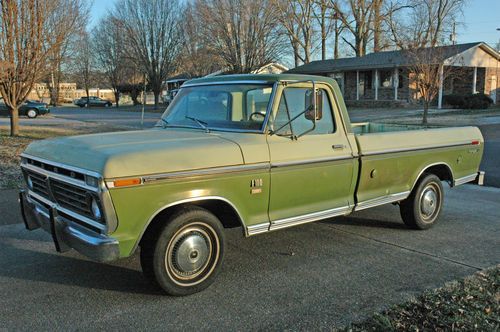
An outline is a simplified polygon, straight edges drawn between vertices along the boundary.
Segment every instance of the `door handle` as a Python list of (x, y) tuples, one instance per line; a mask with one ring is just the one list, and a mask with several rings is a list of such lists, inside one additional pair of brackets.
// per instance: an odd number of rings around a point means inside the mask
[(345, 145), (341, 144), (334, 144), (336, 145), (332, 145), (332, 149), (335, 150), (341, 150), (345, 148)]

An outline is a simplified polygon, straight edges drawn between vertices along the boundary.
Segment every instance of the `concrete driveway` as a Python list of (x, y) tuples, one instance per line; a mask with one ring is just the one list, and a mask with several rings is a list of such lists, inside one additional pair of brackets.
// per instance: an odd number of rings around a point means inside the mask
[(24, 229), (17, 212), (7, 215), (6, 211), (18, 211), (14, 191), (0, 191), (0, 221), (0, 295), (0, 326), (7, 330), (141, 329), (185, 330), (329, 330), (360, 319), (430, 288), (442, 286), (445, 282), (471, 274), (480, 269), (500, 263), (500, 189), (467, 185), (446, 191), (445, 207), (440, 221), (433, 229), (426, 231), (407, 230), (400, 220), (397, 207), (390, 205), (360, 212), (348, 217), (337, 218), (244, 239), (238, 229), (227, 231), (228, 242), (227, 255), (222, 271), (214, 285), (202, 293), (182, 298), (165, 297), (146, 282), (141, 273), (137, 255), (113, 264), (99, 264), (91, 262), (74, 252), (59, 255), (55, 252), (49, 235), (40, 230), (29, 232)]

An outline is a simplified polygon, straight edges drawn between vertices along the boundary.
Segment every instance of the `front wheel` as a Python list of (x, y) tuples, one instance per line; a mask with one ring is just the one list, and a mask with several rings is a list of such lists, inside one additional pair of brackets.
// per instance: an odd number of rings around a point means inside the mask
[(442, 184), (439, 178), (433, 174), (427, 174), (420, 180), (408, 198), (400, 203), (400, 214), (405, 224), (410, 228), (423, 230), (432, 227), (437, 221), (443, 205), (444, 196)]
[(157, 236), (149, 236), (141, 246), (141, 264), (144, 274), (158, 284), (166, 293), (176, 296), (182, 296), (199, 292), (212, 284), (221, 266), (224, 252), (224, 242), (223, 229), (218, 218), (208, 211), (202, 208), (193, 206), (187, 208), (183, 208), (169, 218)]
[(31, 109), (26, 112), (28, 113), (26, 113), (28, 118), (33, 119), (37, 117), (38, 113), (35, 109)]

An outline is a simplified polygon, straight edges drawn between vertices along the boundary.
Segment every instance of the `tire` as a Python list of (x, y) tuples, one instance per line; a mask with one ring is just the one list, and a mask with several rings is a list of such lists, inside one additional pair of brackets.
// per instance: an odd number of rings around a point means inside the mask
[(146, 237), (145, 243), (141, 244), (141, 265), (144, 275), (154, 283), (162, 288), (167, 294), (175, 296), (184, 296), (199, 292), (210, 286), (214, 281), (219, 271), (223, 261), (225, 242), (222, 226), (218, 218), (208, 211), (202, 208), (193, 206), (183, 208), (172, 215), (159, 230), (159, 234)]
[(434, 225), (437, 221), (441, 212), (444, 199), (443, 187), (440, 179), (435, 174), (425, 174), (419, 181), (408, 198), (400, 203), (400, 213), (404, 222), (409, 228), (423, 230), (428, 229)]
[(37, 117), (38, 115), (38, 113), (36, 109), (29, 109), (26, 113), (27, 117), (31, 119), (33, 119)]
[(105, 105), (106, 109), (107, 107), (111, 107), (113, 105), (109, 103), (106, 103)]

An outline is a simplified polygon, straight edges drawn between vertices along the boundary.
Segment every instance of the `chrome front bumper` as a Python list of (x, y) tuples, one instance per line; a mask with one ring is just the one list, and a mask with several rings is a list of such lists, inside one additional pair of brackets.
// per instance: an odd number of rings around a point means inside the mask
[(114, 238), (103, 235), (93, 231), (72, 221), (60, 216), (56, 208), (52, 207), (47, 209), (31, 199), (30, 199), (25, 191), (21, 191), (19, 197), (21, 208), (21, 212), (26, 229), (31, 230), (41, 228), (51, 234), (55, 247), (58, 252), (65, 252), (72, 248), (84, 255), (98, 262), (106, 262), (118, 259), (120, 255), (118, 241)]

